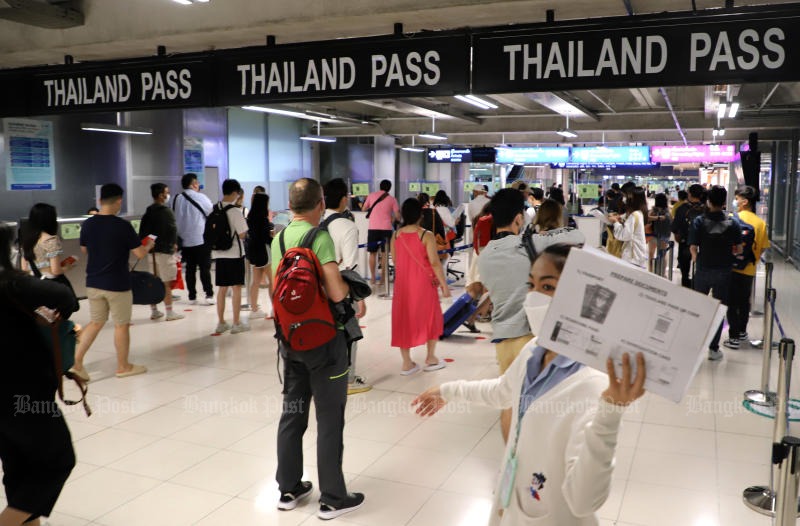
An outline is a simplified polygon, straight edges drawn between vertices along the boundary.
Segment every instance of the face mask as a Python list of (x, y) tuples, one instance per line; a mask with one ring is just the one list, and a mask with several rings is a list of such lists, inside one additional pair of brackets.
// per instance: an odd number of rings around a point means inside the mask
[(732, 203), (732, 210), (735, 212), (739, 211), (738, 210), (738, 201), (734, 200)]
[(535, 291), (528, 293), (524, 303), (524, 307), (531, 332), (535, 335), (539, 334), (550, 304), (552, 299), (551, 297), (542, 293)]
[(165, 198), (164, 204), (168, 203), (170, 199), (171, 196), (168, 194)]

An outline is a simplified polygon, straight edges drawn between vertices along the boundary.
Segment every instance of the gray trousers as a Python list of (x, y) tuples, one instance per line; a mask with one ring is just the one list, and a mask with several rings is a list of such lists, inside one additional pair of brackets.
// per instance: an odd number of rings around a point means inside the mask
[(311, 398), (314, 400), (317, 422), (317, 455), (318, 477), (321, 494), (320, 502), (338, 508), (348, 496), (342, 470), (344, 414), (347, 398), (348, 374), (349, 365), (347, 348), (343, 332), (337, 330), (337, 336), (329, 343), (316, 349), (300, 352), (290, 350), (279, 342), (280, 354), (284, 361), (284, 376), (283, 407), (278, 430), (277, 444), (278, 464), (276, 478), (281, 493), (291, 492), (300, 483), (303, 471), (303, 455), (302, 440), (307, 427)]

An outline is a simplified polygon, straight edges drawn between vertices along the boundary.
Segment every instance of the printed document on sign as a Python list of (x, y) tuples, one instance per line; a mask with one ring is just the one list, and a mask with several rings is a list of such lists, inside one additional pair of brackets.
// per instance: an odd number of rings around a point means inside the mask
[(631, 356), (635, 374), (634, 355), (640, 351), (644, 354), (646, 366), (646, 390), (679, 403), (707, 353), (709, 343), (725, 313), (725, 307), (716, 300), (675, 284), (596, 249), (587, 247), (571, 251), (559, 281), (558, 287), (538, 336), (538, 343), (546, 348), (599, 370), (606, 372), (606, 360), (610, 355), (615, 361), (617, 374), (621, 376), (621, 356), (627, 351)]

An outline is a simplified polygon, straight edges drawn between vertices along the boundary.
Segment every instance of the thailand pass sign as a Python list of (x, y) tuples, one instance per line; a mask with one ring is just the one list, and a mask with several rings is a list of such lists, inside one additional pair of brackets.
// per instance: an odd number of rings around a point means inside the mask
[(215, 68), (219, 84), (219, 103), (225, 105), (251, 104), (278, 101), (319, 99), (339, 99), (359, 97), (412, 96), (455, 94), (468, 91), (469, 73), (469, 43), (465, 33), (447, 35), (341, 40), (294, 45), (251, 48), (219, 57)]
[(532, 27), (479, 33), (474, 37), (473, 90), (480, 93), (496, 93), (610, 87), (718, 84), (722, 82), (764, 82), (774, 80), (800, 79), (800, 55), (793, 52), (800, 37), (800, 11), (776, 8), (694, 16), (684, 13), (669, 15), (617, 18), (594, 22), (551, 24)]

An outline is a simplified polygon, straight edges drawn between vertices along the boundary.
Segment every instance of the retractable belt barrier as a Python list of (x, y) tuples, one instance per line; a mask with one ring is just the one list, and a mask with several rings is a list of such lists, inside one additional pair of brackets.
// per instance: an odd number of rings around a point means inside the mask
[(798, 484), (800, 480), (800, 465), (798, 465), (798, 447), (800, 447), (800, 439), (788, 436), (789, 413), (791, 406), (789, 396), (791, 380), (791, 370), (796, 346), (792, 339), (784, 338), (779, 343), (779, 375), (776, 396), (776, 409), (774, 417), (773, 440), (770, 468), (770, 484), (766, 486), (750, 486), (743, 491), (743, 502), (751, 509), (766, 516), (775, 517), (777, 526), (785, 526), (794, 525), (800, 513), (798, 502)]

